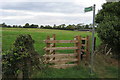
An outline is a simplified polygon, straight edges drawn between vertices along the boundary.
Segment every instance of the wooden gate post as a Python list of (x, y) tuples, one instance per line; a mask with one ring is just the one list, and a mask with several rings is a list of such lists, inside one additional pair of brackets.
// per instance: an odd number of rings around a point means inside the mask
[(78, 66), (80, 64), (81, 56), (81, 36), (76, 36), (76, 40), (78, 40), (77, 44), (76, 42), (76, 47), (78, 47), (78, 49), (76, 49), (76, 53), (78, 54), (77, 59), (78, 57)]
[[(46, 47), (49, 48), (50, 47), (50, 43), (46, 43)], [(46, 53), (49, 54), (50, 54), (50, 50), (46, 50)], [(50, 36), (47, 36), (47, 40), (50, 40)]]
[(94, 52), (96, 48), (96, 37), (94, 37)]
[(90, 41), (90, 36), (87, 36), (86, 39), (86, 60), (89, 61), (90, 53), (90, 43), (89, 45)]
[[(54, 41), (55, 39), (56, 41), (56, 35), (54, 33), (52, 37)], [(52, 47), (55, 47), (56, 46), (54, 42)], [(55, 54), (55, 50), (54, 49), (52, 53)], [(55, 60), (55, 57), (53, 57), (53, 60)]]
[[(53, 37), (53, 40), (56, 40), (56, 35), (54, 33), (52, 37)], [(53, 47), (57, 46), (55, 44), (55, 43), (53, 43)], [(53, 50), (53, 54), (55, 54), (55, 50)]]

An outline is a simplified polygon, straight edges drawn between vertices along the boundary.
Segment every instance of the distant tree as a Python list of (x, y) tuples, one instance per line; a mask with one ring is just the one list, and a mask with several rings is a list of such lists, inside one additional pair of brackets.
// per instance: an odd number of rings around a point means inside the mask
[(13, 25), (13, 28), (18, 28), (18, 26), (17, 25)]
[(30, 27), (29, 23), (27, 23), (22, 27), (25, 28), (30, 28)]
[(76, 28), (74, 26), (70, 25), (69, 25), (65, 28), (68, 30), (74, 30)]
[(76, 30), (83, 29), (84, 29), (84, 28), (83, 24), (79, 23), (81, 24), (77, 24), (75, 28)]
[(55, 25), (54, 23), (53, 29), (57, 29), (56, 23)]
[(9, 27), (4, 23), (2, 23), (1, 25), (4, 29), (4, 27)]
[(1, 22), (0, 27), (2, 27), (2, 23)]
[(11, 28), (13, 26), (7, 25), (8, 28)]
[(59, 25), (58, 24), (57, 29), (62, 29), (61, 25)]
[(93, 25), (94, 24), (89, 24), (89, 28), (92, 29)]
[(89, 25), (85, 25), (84, 27), (85, 29), (89, 29)]
[(38, 28), (40, 26), (36, 25), (32, 24), (31, 26), (30, 24), (30, 28)]
[(72, 24), (73, 30), (76, 28), (76, 25), (74, 24)]
[(44, 28), (43, 24), (42, 26), (41, 24), (40, 28)]
[(51, 29), (53, 28), (49, 25), (45, 25), (45, 27), (43, 28), (47, 29)]
[(62, 31), (63, 30), (65, 30), (65, 26), (67, 26), (65, 24), (61, 24)]
[(21, 24), (20, 26), (19, 24), (18, 28), (22, 28)]

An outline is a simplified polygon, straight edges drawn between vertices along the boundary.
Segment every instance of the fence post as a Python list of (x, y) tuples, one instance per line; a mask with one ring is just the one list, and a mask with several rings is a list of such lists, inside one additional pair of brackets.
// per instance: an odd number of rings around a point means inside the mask
[[(75, 41), (77, 38), (77, 36), (75, 36), (74, 39)], [(74, 53), (76, 53), (76, 50), (74, 50)], [(76, 44), (73, 45), (76, 46)]]
[[(52, 37), (53, 37), (53, 40), (56, 40), (56, 35), (54, 33)], [(53, 45), (54, 48), (56, 46), (54, 42)], [(55, 50), (54, 49), (53, 54), (55, 54)]]
[(78, 57), (78, 66), (80, 64), (81, 56), (81, 36), (76, 36), (76, 40), (78, 40), (77, 44), (76, 42), (76, 47), (78, 47), (78, 49), (76, 51), (77, 55), (78, 53), (77, 59)]
[[(52, 37), (54, 41), (55, 39), (56, 41), (56, 35), (54, 33)], [(53, 47), (55, 47), (55, 43), (53, 43)], [(53, 50), (53, 54), (55, 54), (55, 50)], [(55, 57), (52, 59), (55, 60)]]
[(96, 44), (96, 37), (94, 37), (94, 50), (95, 52)]
[[(46, 43), (47, 48), (50, 47), (50, 43)], [(46, 53), (49, 54), (50, 54), (50, 50), (46, 50)], [(50, 36), (47, 36), (47, 40), (50, 40)]]
[(90, 43), (89, 39), (90, 41), (90, 36), (87, 36), (86, 39), (86, 60), (88, 61), (89, 60), (90, 50)]

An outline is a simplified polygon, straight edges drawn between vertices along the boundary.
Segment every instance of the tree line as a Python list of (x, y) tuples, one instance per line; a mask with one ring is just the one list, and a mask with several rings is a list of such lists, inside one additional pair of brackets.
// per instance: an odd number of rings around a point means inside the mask
[(67, 25), (63, 24), (58, 25), (54, 24), (53, 26), (47, 25), (41, 25), (31, 24), (31, 25), (28, 23), (27, 22), (24, 26), (18, 25), (13, 25), (13, 26), (5, 24), (6, 23), (2, 23), (1, 25), (0, 23), (0, 27), (1, 27), (5, 28), (3, 27), (10, 28), (36, 28), (49, 29), (53, 29), (66, 30), (73, 30), (86, 29), (91, 29), (92, 28), (92, 24), (88, 24), (90, 25), (86, 24), (86, 25), (80, 23), (75, 25), (76, 24), (71, 24)]

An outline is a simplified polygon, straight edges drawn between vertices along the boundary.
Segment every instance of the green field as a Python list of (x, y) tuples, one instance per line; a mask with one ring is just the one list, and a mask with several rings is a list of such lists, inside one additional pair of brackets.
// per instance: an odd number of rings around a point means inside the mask
[[(48, 35), (52, 36), (52, 34), (56, 34), (56, 39), (59, 40), (73, 40), (75, 36), (80, 35), (83, 37), (87, 37), (85, 36), (90, 35), (92, 34), (89, 32), (72, 31), (58, 30), (43, 29), (39, 29), (25, 28), (24, 28), (3, 28), (2, 31), (2, 40), (3, 44), (2, 48), (3, 52), (9, 49), (10, 49), (11, 46), (15, 40), (18, 35), (23, 34), (30, 34), (32, 37), (34, 41), (35, 39), (35, 43), (34, 45), (37, 52), (43, 55), (44, 54), (44, 50), (43, 49), (45, 46), (45, 44), (43, 40), (45, 40)], [(96, 42), (96, 46), (100, 45), (100, 41), (101, 42), (99, 38), (97, 37), (97, 33), (96, 35), (97, 39)], [(59, 44), (56, 46), (62, 46), (60, 45), (65, 46), (71, 46), (69, 45), (74, 46), (71, 44), (66, 44), (68, 45), (64, 44)]]
[[(23, 34), (30, 34), (35, 42), (34, 46), (37, 52), (41, 55), (45, 54), (44, 50), (43, 49), (45, 46), (46, 45), (43, 40), (45, 40), (48, 35), (52, 36), (52, 34), (56, 34), (56, 39), (59, 40), (73, 40), (74, 36), (78, 35), (82, 35), (80, 36), (84, 37), (88, 35), (92, 36), (91, 35), (91, 33), (89, 32), (72, 31), (59, 30), (45, 29), (40, 29), (34, 28), (36, 29), (28, 28), (3, 28), (2, 31), (2, 51), (5, 52), (11, 48), (13, 43), (18, 35)], [(89, 74), (90, 70), (89, 68), (82, 65), (81, 66), (73, 67), (74, 68), (62, 69), (54, 69), (50, 68), (43, 71), (44, 72), (38, 71), (35, 72), (37, 73), (34, 73), (33, 77), (36, 78), (89, 78), (90, 76)], [(117, 77), (116, 76), (114, 72), (113, 74), (112, 71), (117, 71), (117, 69), (112, 67), (112, 68), (107, 68), (109, 72), (112, 69), (111, 73), (103, 73), (103, 75), (108, 74), (111, 76), (106, 76), (111, 78)], [(97, 35), (97, 32), (95, 35), (97, 39), (96, 40), (96, 44), (97, 48), (99, 46), (101, 42)], [(57, 46), (73, 46), (73, 44), (57, 44)], [(98, 73), (94, 73), (96, 74), (92, 77), (102, 77), (99, 74), (99, 70)], [(73, 51), (60, 51), (66, 53), (72, 52)], [(104, 76), (105, 79), (107, 77), (105, 76)], [(102, 62), (100, 59), (101, 63), (102, 65)]]

